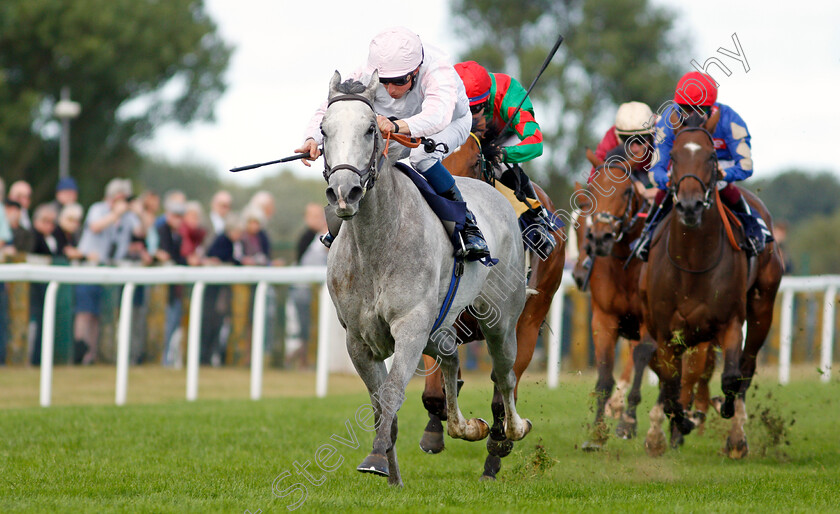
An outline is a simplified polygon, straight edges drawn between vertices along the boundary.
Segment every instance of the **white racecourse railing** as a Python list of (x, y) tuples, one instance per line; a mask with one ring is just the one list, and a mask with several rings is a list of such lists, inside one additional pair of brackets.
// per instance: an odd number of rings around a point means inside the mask
[[(41, 367), (40, 405), (50, 406), (51, 396), (56, 300), (58, 284), (88, 284), (123, 285), (117, 336), (117, 364), (115, 403), (122, 406), (126, 400), (128, 378), (132, 299), (136, 284), (193, 284), (188, 331), (186, 400), (191, 401), (197, 399), (202, 301), (206, 284), (256, 284), (253, 315), (250, 397), (255, 400), (261, 398), (263, 369), (263, 344), (266, 314), (266, 295), (269, 284), (291, 284), (310, 283), (321, 284), (321, 299), (328, 298), (325, 282), (326, 267), (183, 267), (177, 266), (148, 268), (134, 267), (73, 267), (21, 264), (0, 265), (0, 282), (48, 282), (44, 303)], [(820, 365), (822, 382), (830, 381), (835, 317), (835, 301), (840, 283), (840, 275), (784, 277), (779, 293), (782, 299), (780, 335), (779, 380), (783, 385), (789, 382), (792, 340), (793, 296), (795, 292), (825, 291)], [(547, 344), (547, 383), (550, 390), (558, 387), (561, 359), (560, 343), (563, 335), (563, 308), (566, 292), (575, 287), (568, 269), (564, 274), (562, 284), (550, 308), (548, 323), (551, 329)], [(326, 396), (328, 377), (328, 362), (330, 353), (329, 328), (335, 315), (330, 302), (320, 300), (316, 379), (316, 396)]]

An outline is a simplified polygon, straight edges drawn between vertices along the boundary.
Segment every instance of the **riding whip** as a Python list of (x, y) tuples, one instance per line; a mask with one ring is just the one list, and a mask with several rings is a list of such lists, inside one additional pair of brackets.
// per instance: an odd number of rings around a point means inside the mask
[(237, 167), (230, 169), (230, 172), (238, 172), (253, 169), (264, 166), (273, 164), (289, 162), (306, 158), (310, 157), (310, 152), (297, 154), (280, 159), (266, 162)]
[(501, 138), (505, 131), (521, 109), (525, 101), (529, 96), (536, 83), (543, 73), (547, 68), (563, 41), (564, 37), (560, 33), (556, 42), (544, 61), (540, 70), (532, 82), (522, 100), (499, 133), (499, 138)]

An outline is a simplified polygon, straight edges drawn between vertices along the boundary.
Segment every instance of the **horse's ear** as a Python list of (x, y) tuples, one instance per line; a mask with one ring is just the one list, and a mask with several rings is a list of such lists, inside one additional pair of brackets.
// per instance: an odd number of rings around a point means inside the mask
[(589, 162), (595, 167), (601, 166), (604, 162), (605, 161), (598, 159), (598, 157), (590, 150), (592, 149), (587, 148), (586, 151), (586, 157)]
[(364, 93), (365, 96), (372, 101), (374, 101), (376, 93), (376, 89), (379, 83), (379, 79), (378, 70), (374, 70), (370, 80)]
[(588, 194), (578, 194), (586, 189), (581, 183), (576, 181), (574, 184), (574, 193), (573, 195), (574, 201), (578, 209), (585, 212), (589, 211), (591, 208), (591, 203)]
[(704, 128), (711, 134), (714, 134), (715, 129), (720, 119), (721, 114), (719, 109), (714, 109), (713, 112), (709, 118), (704, 124)]
[(679, 115), (680, 107), (678, 106), (674, 106), (674, 109), (672, 109), (669, 117), (668, 124), (672, 128), (675, 136), (683, 127), (683, 118)]
[(329, 98), (333, 97), (334, 95), (338, 94), (338, 87), (341, 83), (341, 76), (339, 71), (335, 70), (333, 77), (331, 79), (329, 87)]

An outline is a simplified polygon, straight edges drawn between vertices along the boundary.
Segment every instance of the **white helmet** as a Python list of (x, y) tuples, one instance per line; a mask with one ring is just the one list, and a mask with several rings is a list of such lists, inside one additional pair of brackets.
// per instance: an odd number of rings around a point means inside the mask
[(656, 119), (650, 107), (645, 103), (633, 101), (626, 103), (620, 105), (616, 114), (615, 123), (616, 133), (621, 136), (631, 135), (652, 134), (655, 128)]
[(419, 67), (423, 60), (423, 48), (419, 36), (413, 32), (403, 27), (394, 27), (385, 30), (374, 37), (370, 43), (367, 65), (367, 72), (371, 74), (378, 69), (380, 78), (396, 78), (405, 76)]

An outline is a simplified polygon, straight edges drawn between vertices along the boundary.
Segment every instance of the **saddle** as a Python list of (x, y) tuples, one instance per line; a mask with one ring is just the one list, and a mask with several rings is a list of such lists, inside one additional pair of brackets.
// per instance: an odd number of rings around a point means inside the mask
[[(461, 233), (464, 229), (467, 208), (466, 203), (447, 199), (437, 194), (423, 177), (415, 170), (407, 164), (400, 162), (395, 162), (395, 168), (411, 179), (427, 203), (443, 225), (449, 237), (454, 249), (460, 248)], [(491, 257), (485, 257), (478, 261), (487, 266), (493, 266), (499, 261)]]

